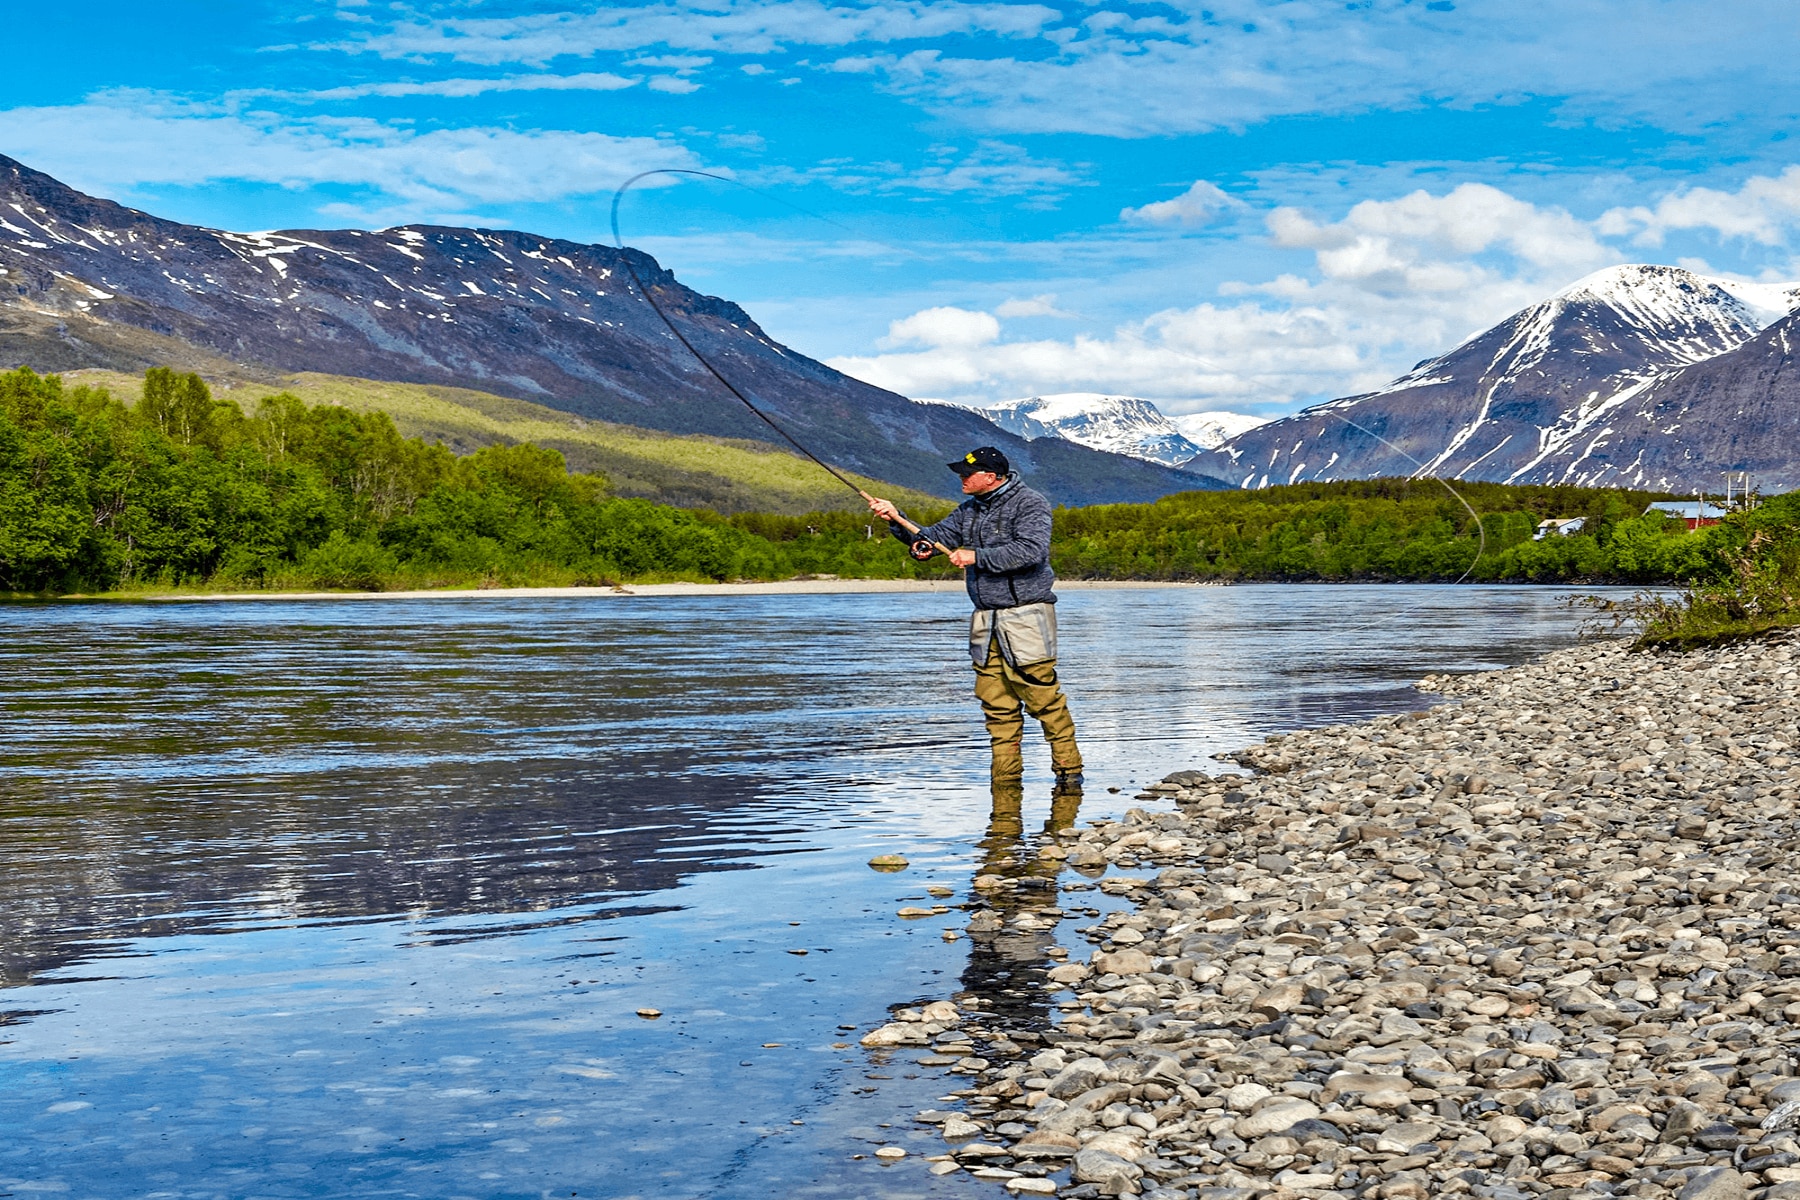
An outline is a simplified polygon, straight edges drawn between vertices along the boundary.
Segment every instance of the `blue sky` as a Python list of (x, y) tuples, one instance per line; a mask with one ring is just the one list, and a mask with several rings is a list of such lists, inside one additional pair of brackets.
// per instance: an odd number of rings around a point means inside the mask
[(1172, 413), (1230, 410), (1273, 414), (1372, 386), (1584, 274), (1619, 261), (1656, 261), (1757, 280), (1799, 278), (1800, 158), (1788, 136), (1800, 107), (1798, 16), (1775, 0), (1367, 0), (1142, 4), (741, 2), (595, 5), (559, 1), (167, 0), (155, 6), (94, 0), (8, 13), (8, 68), (0, 85), (0, 151), (85, 189), (181, 220), (236, 229), (447, 223), (510, 227), (603, 242), (612, 190), (632, 173), (661, 166), (718, 170), (760, 190), (659, 178), (626, 199), (624, 233), (695, 286), (742, 302), (777, 339), (905, 394), (982, 403), (1063, 390), (1145, 395)]

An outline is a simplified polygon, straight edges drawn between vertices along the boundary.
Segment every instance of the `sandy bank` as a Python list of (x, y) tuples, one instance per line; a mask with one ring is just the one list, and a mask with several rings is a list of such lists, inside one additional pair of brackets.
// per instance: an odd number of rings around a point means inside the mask
[[(560, 587), (469, 589), (443, 589), (377, 592), (322, 591), (318, 592), (256, 592), (204, 594), (157, 594), (122, 596), (68, 596), (61, 599), (166, 602), (464, 599), (543, 597), (618, 598), (668, 596), (731, 596), (937, 592), (962, 594), (965, 590), (962, 581), (845, 579), (822, 579), (710, 584), (677, 583), (624, 585), (619, 587)], [(1225, 586), (1217, 583), (1059, 580), (1057, 590), (1176, 588)]]
[(1631, 655), (1618, 644), (1576, 646), (1520, 668), (1422, 685), (1462, 699), (1422, 713), (1277, 737), (1242, 754), (1254, 777), (1177, 772), (1146, 795), (1175, 805), (1052, 839), (1019, 856), (1066, 861), (1098, 882), (1063, 882), (1061, 893), (990, 875), (977, 880), (968, 937), (996, 953), (1053, 929), (1097, 886), (1132, 903), (1088, 927), (1036, 963), (1038, 986), (1061, 998), (1055, 1024), (1023, 1029), (966, 992), (953, 1015), (906, 1010), (864, 1040), (869, 1047), (929, 1045), (972, 1077), (958, 1111), (920, 1113), (944, 1138), (933, 1169), (1011, 1172), (1013, 1193), (1202, 1200), (1479, 1197), (1507, 1200), (1617, 1196), (1784, 1200), (1800, 1197), (1800, 1148), (1786, 1102), (1800, 1098), (1800, 887), (1794, 844), (1800, 801), (1793, 745), (1800, 716), (1800, 638), (1686, 654)]

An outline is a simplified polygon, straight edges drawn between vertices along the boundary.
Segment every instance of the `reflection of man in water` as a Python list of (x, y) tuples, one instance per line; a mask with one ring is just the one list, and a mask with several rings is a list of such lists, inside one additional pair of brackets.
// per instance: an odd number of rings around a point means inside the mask
[(978, 845), (983, 854), (975, 876), (997, 876), (1004, 883), (978, 891), (989, 907), (969, 925), (970, 952), (962, 978), (964, 991), (982, 998), (982, 1008), (1000, 1015), (1003, 1025), (1015, 1030), (1040, 1031), (1048, 1026), (1048, 994), (1043, 986), (1048, 951), (1054, 943), (1058, 916), (1040, 910), (1054, 909), (1058, 902), (1057, 879), (1062, 867), (1061, 857), (1040, 857), (1038, 849), (1055, 841), (1055, 835), (1074, 825), (1081, 797), (1075, 793), (1057, 795), (1041, 836), (1028, 840), (1024, 837), (1021, 788), (1015, 783), (994, 785), (992, 818), (986, 836)]
[(1056, 674), (1055, 576), (1049, 562), (1052, 521), (1048, 500), (1021, 482), (1001, 450), (981, 446), (950, 465), (962, 478), (962, 491), (971, 497), (940, 522), (923, 528), (913, 523), (890, 501), (869, 496), (869, 508), (888, 522), (893, 535), (909, 543), (913, 556), (923, 561), (945, 548), (951, 563), (964, 569), (967, 591), (976, 609), (971, 619), (970, 650), (976, 673), (975, 690), (991, 740), (993, 778), (997, 784), (1022, 778), (1023, 712), (1040, 720), (1050, 746), (1058, 793), (1081, 791), (1083, 765), (1072, 718)]

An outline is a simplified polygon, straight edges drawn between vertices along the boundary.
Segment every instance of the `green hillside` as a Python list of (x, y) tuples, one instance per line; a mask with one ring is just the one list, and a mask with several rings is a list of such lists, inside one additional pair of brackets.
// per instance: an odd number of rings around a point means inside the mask
[[(589, 420), (537, 404), (468, 389), (387, 382), (319, 374), (299, 374), (273, 383), (208, 377), (217, 398), (234, 401), (249, 416), (262, 398), (286, 391), (312, 406), (333, 405), (357, 412), (385, 411), (402, 435), (444, 445), (460, 455), (485, 447), (531, 443), (560, 451), (573, 472), (604, 475), (614, 495), (727, 513), (752, 511), (797, 514), (818, 511), (862, 511), (862, 502), (816, 465), (792, 453), (761, 442), (668, 433)], [(145, 377), (97, 368), (62, 373), (69, 384), (102, 387), (129, 405), (139, 402)], [(942, 504), (942, 498), (845, 472), (862, 487), (904, 505)], [(954, 478), (946, 471), (946, 493), (953, 491)]]

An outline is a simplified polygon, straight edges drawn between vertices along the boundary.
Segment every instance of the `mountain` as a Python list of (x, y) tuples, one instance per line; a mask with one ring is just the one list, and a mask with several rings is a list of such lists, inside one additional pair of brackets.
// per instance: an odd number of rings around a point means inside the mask
[(1789, 355), (1800, 285), (1751, 285), (1715, 280), (1668, 266), (1633, 265), (1608, 268), (1511, 317), (1438, 358), (1424, 361), (1380, 391), (1335, 400), (1238, 435), (1190, 465), (1246, 486), (1397, 475), (1424, 475), (1514, 483), (1564, 483), (1671, 490), (1718, 486), (1725, 470), (1750, 470), (1770, 490), (1800, 487), (1800, 443), (1793, 437), (1800, 410), (1800, 378)]
[(582, 244), (515, 231), (414, 225), (379, 231), (287, 231), (241, 234), (180, 224), (94, 198), (0, 155), (0, 363), (49, 371), (93, 367), (133, 371), (160, 364), (266, 381), (299, 371), (477, 390), (527, 400), (587, 418), (665, 431), (777, 442), (781, 439), (728, 393), (673, 337), (629, 280), (628, 262), (689, 340), (735, 384), (827, 462), (944, 496), (958, 492), (944, 463), (981, 443), (1000, 445), (1034, 484), (1061, 503), (1078, 504), (1145, 499), (1220, 483), (1190, 473), (1061, 441), (1028, 442), (963, 409), (918, 404), (840, 373), (774, 342), (738, 305), (688, 289), (641, 251)]
[(1154, 404), (1141, 399), (1097, 393), (1066, 393), (1009, 401), (985, 407), (982, 412), (1003, 428), (1028, 439), (1058, 437), (1082, 445), (1176, 467), (1194, 458), (1204, 448), (1190, 440)]

